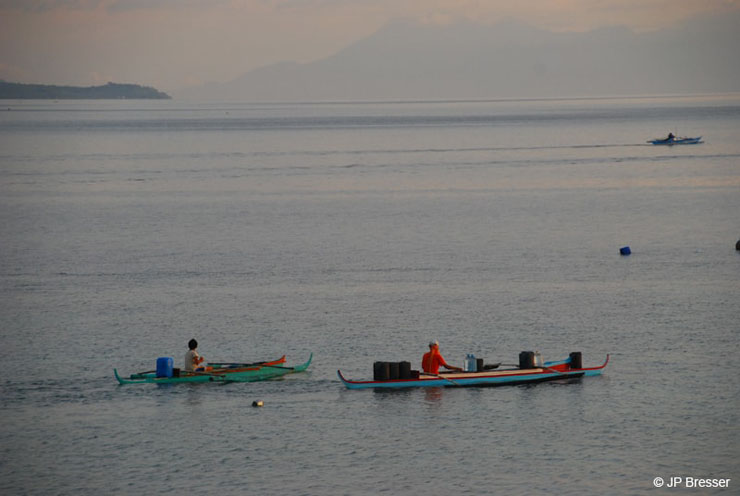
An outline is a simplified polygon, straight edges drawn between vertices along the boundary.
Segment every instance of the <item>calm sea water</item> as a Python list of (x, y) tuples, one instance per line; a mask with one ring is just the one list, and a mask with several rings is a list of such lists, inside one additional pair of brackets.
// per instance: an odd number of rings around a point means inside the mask
[[(3, 494), (236, 494), (285, 492), (291, 494), (674, 494), (676, 490), (653, 488), (654, 477), (732, 478), (726, 493), (740, 493), (737, 363), (740, 358), (740, 254), (734, 248), (740, 236), (740, 96), (596, 100), (266, 105), (169, 102), (2, 102), (0, 114), (0, 428), (0, 482)], [(353, 379), (370, 378), (373, 360), (410, 360), (417, 367), (429, 339), (438, 339), (447, 360), (460, 365), (467, 352), (494, 361), (515, 362), (521, 350), (540, 350), (546, 360), (564, 359), (570, 351), (582, 351), (586, 365), (598, 365), (609, 352), (613, 358), (603, 377), (525, 387), (347, 392), (336, 379), (337, 368)], [(286, 353), (291, 364), (315, 355), (310, 371), (275, 381), (228, 385), (117, 386), (112, 368), (127, 373), (154, 368), (157, 356), (172, 356), (179, 365), (192, 336), (210, 361), (271, 359)], [(704, 145), (655, 148), (644, 141), (667, 134), (704, 135)], [(620, 258), (618, 249), (627, 244), (634, 254)]]

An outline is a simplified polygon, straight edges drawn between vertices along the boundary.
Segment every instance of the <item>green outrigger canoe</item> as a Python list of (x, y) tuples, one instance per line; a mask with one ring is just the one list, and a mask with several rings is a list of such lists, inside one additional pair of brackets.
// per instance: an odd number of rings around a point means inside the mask
[(253, 382), (266, 380), (292, 373), (306, 371), (312, 360), (312, 353), (305, 363), (291, 367), (285, 366), (285, 356), (273, 361), (250, 364), (220, 364), (214, 365), (212, 370), (205, 372), (188, 372), (182, 371), (171, 377), (157, 377), (155, 372), (151, 371), (132, 374), (127, 378), (121, 377), (115, 368), (114, 374), (119, 384), (163, 384), (186, 383), (219, 382), (223, 383), (230, 382)]

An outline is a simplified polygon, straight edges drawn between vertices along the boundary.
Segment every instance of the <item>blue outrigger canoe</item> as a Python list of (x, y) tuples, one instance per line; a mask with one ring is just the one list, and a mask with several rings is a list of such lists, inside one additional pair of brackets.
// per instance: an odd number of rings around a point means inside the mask
[(607, 355), (605, 362), (600, 366), (588, 368), (571, 368), (571, 358), (559, 361), (545, 362), (542, 366), (529, 369), (516, 368), (500, 370), (488, 370), (477, 372), (461, 372), (443, 373), (435, 375), (422, 372), (418, 378), (363, 381), (355, 381), (346, 379), (338, 369), (337, 373), (339, 378), (348, 389), (385, 388), (434, 387), (496, 386), (515, 385), (533, 383), (600, 375), (609, 362), (609, 355)]

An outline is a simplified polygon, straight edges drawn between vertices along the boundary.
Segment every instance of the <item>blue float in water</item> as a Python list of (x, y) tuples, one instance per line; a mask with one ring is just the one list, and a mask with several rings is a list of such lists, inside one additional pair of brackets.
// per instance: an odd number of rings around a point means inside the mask
[(631, 250), (629, 246), (625, 246), (625, 247), (620, 248), (620, 255), (626, 256), (631, 254)]

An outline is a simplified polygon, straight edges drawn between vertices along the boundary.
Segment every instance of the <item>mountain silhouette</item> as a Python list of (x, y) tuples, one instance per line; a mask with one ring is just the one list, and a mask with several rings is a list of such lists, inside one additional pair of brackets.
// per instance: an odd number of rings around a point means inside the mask
[(583, 33), (554, 33), (513, 21), (487, 26), (466, 22), (443, 25), (396, 22), (326, 58), (306, 64), (288, 62), (257, 68), (228, 83), (214, 83), (173, 93), (176, 97), (249, 101), (413, 100), (564, 97), (740, 91), (740, 64), (736, 64), (736, 52), (740, 42), (740, 15), (699, 19), (678, 27), (647, 33), (636, 33), (624, 27), (607, 27)]

